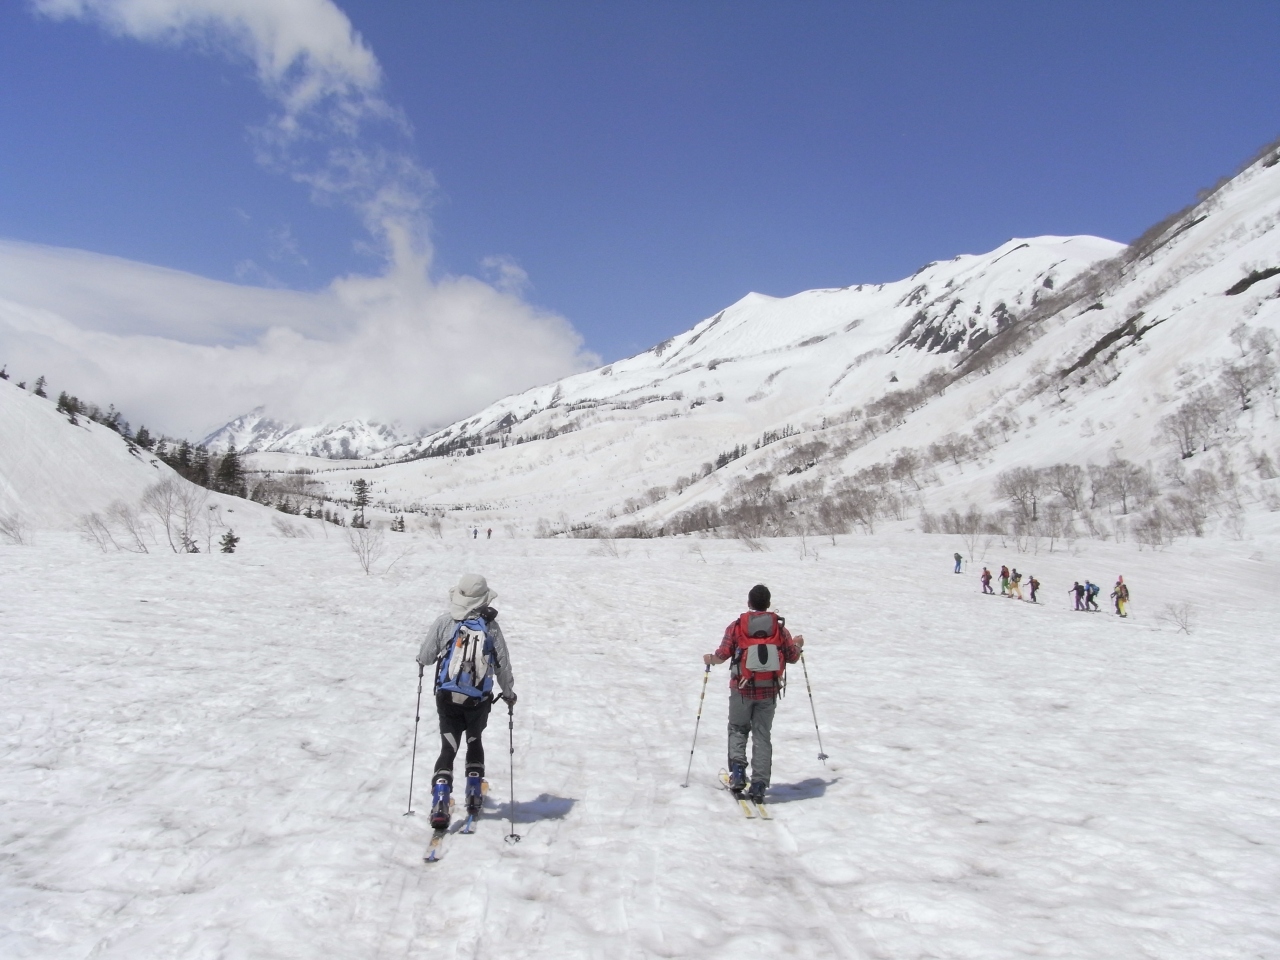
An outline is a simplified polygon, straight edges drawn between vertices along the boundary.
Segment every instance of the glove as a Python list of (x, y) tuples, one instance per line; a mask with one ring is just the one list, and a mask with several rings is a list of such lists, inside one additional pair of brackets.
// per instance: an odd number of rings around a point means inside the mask
[(509, 705), (514, 706), (517, 701), (517, 695), (510, 692), (505, 692), (501, 695), (501, 699)]

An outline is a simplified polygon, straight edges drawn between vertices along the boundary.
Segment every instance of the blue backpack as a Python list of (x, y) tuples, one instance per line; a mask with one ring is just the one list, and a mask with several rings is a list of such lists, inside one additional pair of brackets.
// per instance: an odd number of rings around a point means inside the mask
[(457, 623), (452, 638), (440, 657), (436, 680), (436, 692), (446, 692), (470, 698), (480, 698), (490, 693), (494, 679), (495, 657), (493, 644), (487, 634), (485, 621), (479, 615)]

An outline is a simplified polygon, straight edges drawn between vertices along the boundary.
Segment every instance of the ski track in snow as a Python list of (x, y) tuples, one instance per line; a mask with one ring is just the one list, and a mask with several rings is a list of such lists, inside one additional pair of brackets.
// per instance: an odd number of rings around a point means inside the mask
[[(1276, 564), (1251, 544), (1196, 540), (1154, 554), (1126, 544), (1075, 543), (1074, 551), (1030, 556), (990, 547), (986, 563), (1011, 562), (1044, 582), (1039, 606), (979, 594), (975, 568), (950, 574), (955, 539), (892, 531), (823, 542), (769, 541), (763, 554), (720, 540), (617, 541), (619, 557), (588, 541), (414, 541), (414, 552), (384, 575), (364, 577), (344, 542), (248, 538), (236, 556), (101, 555), (69, 534), (43, 533), (34, 547), (0, 547), (0, 721), (5, 757), (0, 803), (0, 955), (13, 958), (574, 957), (1149, 958), (1280, 957), (1280, 795)], [(504, 843), (509, 805), (506, 708), (496, 705), (486, 737), (491, 790), (475, 836), (449, 835), (441, 862), (424, 865), (431, 766), (438, 748), (433, 704), (424, 696), (412, 818), (406, 811), (418, 640), (459, 573), (482, 571), (495, 589), (517, 676), (515, 844)], [(682, 789), (702, 678), (700, 655), (712, 649), (755, 581), (767, 582), (794, 632), (802, 633), (829, 765), (820, 763), (803, 675), (797, 664), (775, 722), (774, 822), (745, 821), (715, 779), (725, 761), (726, 667), (712, 670), (689, 788)], [(1121, 571), (1134, 589), (1133, 618), (1071, 612), (1068, 584), (1087, 575), (1108, 587)], [(1164, 603), (1190, 600), (1200, 617), (1191, 637), (1157, 619)]]

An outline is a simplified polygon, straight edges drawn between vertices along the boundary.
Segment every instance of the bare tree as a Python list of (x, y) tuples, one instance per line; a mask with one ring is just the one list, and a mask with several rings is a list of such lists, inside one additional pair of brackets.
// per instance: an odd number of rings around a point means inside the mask
[(0, 538), (12, 545), (30, 545), (32, 541), (30, 527), (22, 516), (23, 515), (16, 513), (0, 513)]
[(997, 479), (996, 489), (997, 495), (1008, 500), (1016, 506), (1021, 517), (1026, 520), (1033, 521), (1037, 520), (1037, 505), (1042, 496), (1044, 481), (1040, 471), (1029, 467), (1015, 467), (1000, 474)]
[(119, 551), (120, 549), (109, 529), (101, 517), (95, 512), (91, 512), (80, 517), (76, 526), (83, 539), (97, 545), (105, 554), (109, 548)]
[(1075, 464), (1057, 464), (1044, 469), (1042, 475), (1048, 488), (1059, 495), (1070, 510), (1076, 512), (1082, 510), (1086, 474), (1083, 468)]
[(127, 540), (132, 543), (132, 552), (145, 553), (150, 553), (144, 536), (149, 532), (142, 518), (136, 509), (123, 501), (115, 501), (108, 507), (107, 514), (108, 518), (115, 523)]
[(347, 539), (360, 564), (366, 575), (370, 574), (371, 568), (383, 554), (385, 547), (383, 531), (379, 528), (371, 526), (351, 526), (346, 528)]
[(177, 515), (179, 494), (179, 481), (173, 477), (168, 477), (147, 488), (140, 501), (142, 508), (156, 518), (165, 533), (168, 544), (175, 553), (180, 552), (179, 545), (182, 540), (175, 541), (175, 537), (178, 533)]
[(1166, 604), (1161, 614), (1159, 615), (1159, 619), (1177, 628), (1179, 632), (1190, 635), (1195, 621), (1195, 609), (1190, 603), (1182, 602), (1175, 604)]

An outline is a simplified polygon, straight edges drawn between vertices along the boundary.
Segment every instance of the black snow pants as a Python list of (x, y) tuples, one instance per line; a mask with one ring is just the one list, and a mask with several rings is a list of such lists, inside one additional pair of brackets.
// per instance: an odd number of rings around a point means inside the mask
[(452, 783), (454, 760), (465, 736), (466, 749), (465, 760), (466, 773), (484, 773), (484, 750), (481, 737), (489, 718), (492, 702), (486, 698), (476, 705), (454, 704), (451, 693), (443, 692), (437, 694), (437, 710), (439, 719), (442, 748), (435, 766), (435, 777), (447, 777)]

